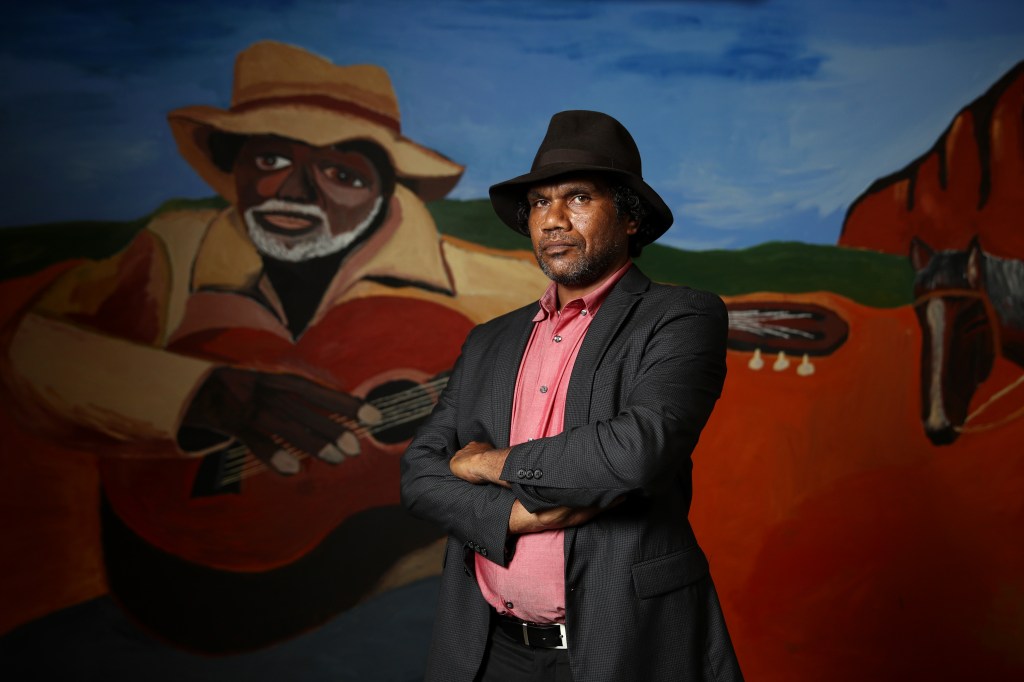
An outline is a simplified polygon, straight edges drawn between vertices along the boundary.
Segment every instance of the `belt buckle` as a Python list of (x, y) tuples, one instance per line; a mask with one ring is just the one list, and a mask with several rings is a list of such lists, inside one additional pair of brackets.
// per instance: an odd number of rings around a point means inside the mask
[(560, 634), (562, 644), (553, 648), (558, 649), (567, 649), (567, 639), (565, 625), (564, 623), (558, 623)]
[[(545, 648), (562, 649), (567, 649), (567, 640), (566, 631), (564, 623), (552, 624), (558, 626), (561, 644), (553, 647), (547, 647)], [(521, 625), (522, 629), (523, 642), (527, 646), (531, 646), (528, 631), (530, 625), (523, 621)]]

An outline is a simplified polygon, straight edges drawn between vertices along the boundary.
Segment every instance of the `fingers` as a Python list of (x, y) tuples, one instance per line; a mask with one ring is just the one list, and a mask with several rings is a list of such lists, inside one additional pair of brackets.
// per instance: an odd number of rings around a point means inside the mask
[(260, 432), (250, 428), (239, 436), (253, 454), (273, 470), (284, 475), (292, 475), (301, 471), (301, 457), (302, 453), (286, 442), (278, 437)]
[(364, 435), (367, 431), (350, 420), (334, 420), (323, 414), (294, 401), (274, 401), (276, 409), (285, 415), (292, 426), (298, 426), (310, 436), (320, 439), (321, 444), (310, 452), (332, 463), (340, 462), (344, 456), (352, 456), (360, 454), (360, 444), (357, 435)]
[[(270, 433), (277, 444), (287, 451), (285, 445), (290, 446), (297, 452), (289, 452), (293, 454), (314, 456), (333, 464), (341, 463), (346, 457), (359, 454), (360, 449), (358, 437), (319, 414), (287, 408), (267, 411), (261, 416), (259, 428)], [(331, 430), (326, 434), (319, 430), (317, 426)]]
[(602, 511), (599, 507), (585, 507), (575, 508), (562, 506), (538, 512), (537, 519), (540, 525), (546, 529), (564, 528), (581, 525), (589, 521)]
[(370, 406), (368, 410), (361, 409), (367, 404), (355, 396), (328, 388), (308, 379), (293, 374), (265, 374), (261, 376), (260, 389), (269, 389), (269, 392), (290, 394), (325, 412), (347, 417), (371, 424), (380, 420), (380, 411)]
[(360, 437), (367, 434), (369, 427), (381, 422), (382, 416), (379, 409), (351, 395), (332, 390), (299, 376), (266, 374), (262, 378), (257, 398), (260, 405), (257, 416), (258, 428), (276, 434), (282, 440), (304, 453), (336, 465), (348, 457), (359, 455), (361, 451)]
[(383, 416), (378, 408), (352, 395), (331, 389), (298, 375), (249, 372), (244, 375), (253, 379), (248, 396), (228, 412), (234, 423), (223, 430), (239, 437), (257, 457), (279, 473), (292, 474), (301, 471), (301, 459), (312, 455), (333, 465), (361, 453), (360, 437), (367, 434), (370, 428), (382, 422)]
[(357, 419), (364, 424), (371, 425), (379, 424), (383, 418), (382, 412), (376, 407), (368, 403), (364, 403), (357, 412)]

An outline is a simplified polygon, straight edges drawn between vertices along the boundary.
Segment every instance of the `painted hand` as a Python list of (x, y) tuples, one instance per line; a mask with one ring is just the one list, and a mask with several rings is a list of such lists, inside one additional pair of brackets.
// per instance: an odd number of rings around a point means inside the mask
[(253, 454), (281, 474), (294, 474), (300, 470), (300, 459), (304, 456), (314, 456), (333, 464), (360, 453), (360, 445), (357, 433), (361, 426), (371, 425), (380, 421), (381, 415), (378, 409), (351, 395), (333, 390), (297, 375), (266, 373), (221, 366), (214, 370), (200, 388), (185, 414), (183, 426), (208, 430), (237, 438), (247, 446)]

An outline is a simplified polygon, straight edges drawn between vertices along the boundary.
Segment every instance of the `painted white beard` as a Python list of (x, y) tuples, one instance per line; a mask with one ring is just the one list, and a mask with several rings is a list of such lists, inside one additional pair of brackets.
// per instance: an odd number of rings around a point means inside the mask
[[(382, 198), (378, 196), (368, 216), (353, 229), (336, 235), (331, 233), (328, 217), (318, 206), (275, 199), (270, 199), (245, 211), (244, 220), (250, 237), (259, 252), (274, 259), (290, 262), (299, 262), (335, 253), (347, 247), (369, 228), (377, 217), (382, 207)], [(319, 223), (315, 231), (300, 237), (290, 237), (266, 230), (256, 218), (256, 212), (284, 212), (306, 216)]]

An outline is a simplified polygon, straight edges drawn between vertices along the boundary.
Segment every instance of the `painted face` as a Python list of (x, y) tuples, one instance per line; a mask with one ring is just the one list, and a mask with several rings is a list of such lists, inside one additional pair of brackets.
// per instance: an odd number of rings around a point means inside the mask
[(234, 169), (239, 211), (244, 217), (250, 236), (258, 249), (266, 255), (283, 260), (296, 262), (337, 252), (350, 244), (371, 226), (382, 208), (383, 194), (380, 171), (367, 156), (357, 151), (331, 147), (314, 147), (300, 142), (268, 135), (248, 137), (239, 152)]
[(549, 183), (533, 186), (527, 193), (527, 200), (530, 206), (529, 221), (530, 234), (537, 261), (546, 275), (558, 284), (571, 289), (585, 288), (602, 280), (628, 261), (628, 237), (637, 231), (636, 222), (627, 216), (618, 217), (611, 188), (599, 178), (581, 176), (556, 179)]

